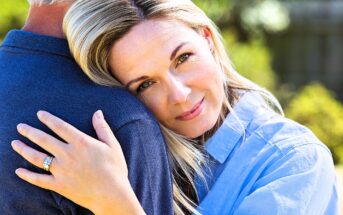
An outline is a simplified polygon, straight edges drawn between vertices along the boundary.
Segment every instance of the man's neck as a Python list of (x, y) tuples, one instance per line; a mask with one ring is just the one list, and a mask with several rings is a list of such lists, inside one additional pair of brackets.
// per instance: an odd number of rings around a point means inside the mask
[(22, 30), (39, 34), (51, 36), (61, 38), (65, 38), (62, 27), (63, 21), (64, 16), (66, 12), (70, 5), (65, 3), (61, 4), (63, 3), (59, 4), (40, 6), (32, 5), (30, 8), (29, 14), (25, 24)]

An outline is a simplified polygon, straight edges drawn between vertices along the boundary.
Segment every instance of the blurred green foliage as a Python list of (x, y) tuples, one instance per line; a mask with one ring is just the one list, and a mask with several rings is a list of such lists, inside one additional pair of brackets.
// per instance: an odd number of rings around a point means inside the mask
[(20, 29), (23, 25), (26, 18), (27, 13), (28, 9), (28, 4), (27, 0), (0, 0), (0, 6), (1, 4), (0, 11), (0, 40), (3, 38), (10, 29)]
[(273, 70), (271, 66), (271, 56), (269, 51), (262, 41), (257, 39), (252, 40), (248, 42), (244, 43), (238, 41), (236, 36), (232, 31), (226, 30), (222, 34), (228, 54), (235, 68), (239, 73), (263, 87), (274, 92), (277, 79)]
[(211, 0), (193, 0), (194, 3), (200, 8), (205, 11), (205, 12), (213, 21), (217, 23), (221, 20), (228, 18), (230, 15), (230, 13), (234, 5), (235, 4), (231, 4), (235, 1), (221, 0), (215, 0), (217, 1)]
[(193, 0), (193, 2), (206, 12), (207, 15), (222, 29), (230, 28), (235, 30), (238, 40), (241, 41), (246, 42), (257, 37), (264, 37), (264, 34), (268, 32), (274, 33), (283, 31), (288, 27), (290, 23), (288, 10), (284, 4), (279, 0), (203, 0)]
[(333, 154), (334, 162), (337, 164), (343, 162), (343, 105), (335, 99), (331, 92), (330, 92), (319, 83), (314, 83), (306, 86), (301, 91), (289, 104), (285, 109), (286, 116), (308, 127), (315, 133), (317, 137), (327, 145)]
[(269, 90), (274, 91), (276, 86), (277, 78), (271, 66), (271, 55), (261, 36), (252, 36), (249, 34), (257, 31), (253, 29), (260, 28), (260, 26), (250, 27), (242, 21), (243, 11), (267, 1), (268, 0), (215, 0), (217, 1), (209, 0), (192, 0), (195, 4), (205, 11), (205, 12), (222, 30), (222, 35), (225, 42), (226, 48), (233, 63), (236, 69), (239, 73)]

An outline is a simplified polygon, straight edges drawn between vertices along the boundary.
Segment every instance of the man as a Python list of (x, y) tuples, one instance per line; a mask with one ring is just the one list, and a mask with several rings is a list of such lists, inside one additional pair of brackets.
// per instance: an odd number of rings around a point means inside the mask
[[(31, 0), (29, 16), (23, 29), (10, 31), (0, 47), (0, 214), (14, 215), (67, 214), (91, 214), (91, 212), (81, 207), (53, 192), (36, 187), (18, 178), (14, 173), (16, 168), (22, 167), (43, 173), (43, 170), (37, 168), (22, 159), (11, 149), (10, 142), (15, 139), (20, 139), (27, 143), (28, 139), (23, 139), (16, 131), (17, 123), (24, 122), (50, 133), (37, 119), (36, 114), (37, 110), (46, 110), (66, 120), (84, 132), (96, 137), (95, 133), (92, 128), (91, 119), (92, 115), (96, 110), (101, 109), (120, 143), (124, 152), (129, 171), (129, 179), (135, 193), (143, 208), (147, 214), (173, 214), (171, 176), (164, 141), (159, 128), (156, 122), (139, 101), (129, 94), (126, 90), (109, 88), (95, 85), (84, 75), (73, 59), (69, 52), (67, 41), (63, 39), (62, 24), (64, 15), (73, 1), (69, 0)], [(32, 147), (38, 147), (31, 143)]]

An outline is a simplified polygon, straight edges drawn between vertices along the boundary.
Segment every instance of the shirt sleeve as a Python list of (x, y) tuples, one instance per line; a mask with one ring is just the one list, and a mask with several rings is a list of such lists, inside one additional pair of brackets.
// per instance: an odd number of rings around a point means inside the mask
[(314, 215), (324, 215), (322, 214), (332, 215), (339, 214), (338, 207), (338, 201), (334, 166), (332, 159), (331, 154), (325, 146), (318, 144), (306, 144), (295, 148), (284, 154), (279, 159), (268, 166), (261, 177), (257, 180), (251, 192), (244, 199), (234, 212), (235, 215), (244, 215), (269, 214), (288, 215), (290, 214), (305, 215), (309, 214)]

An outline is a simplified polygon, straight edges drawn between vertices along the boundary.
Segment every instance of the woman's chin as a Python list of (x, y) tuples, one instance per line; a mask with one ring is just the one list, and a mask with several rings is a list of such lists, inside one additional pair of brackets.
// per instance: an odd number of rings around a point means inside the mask
[(194, 139), (202, 135), (203, 133), (204, 132), (197, 131), (193, 129), (191, 130), (180, 130), (175, 132), (178, 133), (178, 134), (190, 139)]
[(208, 125), (208, 126), (201, 128), (200, 127), (196, 129), (194, 129), (194, 128), (188, 131), (185, 131), (182, 135), (190, 139), (195, 139), (199, 137), (211, 129), (213, 126)]
[[(207, 119), (203, 119), (195, 123), (180, 127), (180, 123), (177, 128), (175, 127), (173, 128), (170, 127), (168, 128), (179, 134), (190, 139), (195, 139), (201, 136), (208, 131), (212, 129), (215, 125), (217, 121), (217, 118), (213, 117), (207, 117)], [(211, 120), (208, 119), (212, 118), (211, 119)]]

